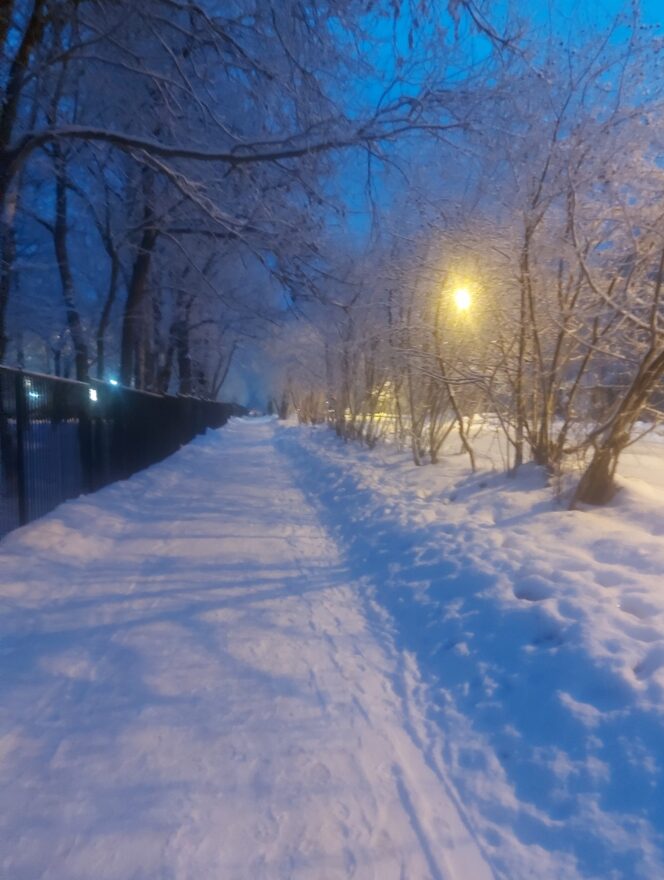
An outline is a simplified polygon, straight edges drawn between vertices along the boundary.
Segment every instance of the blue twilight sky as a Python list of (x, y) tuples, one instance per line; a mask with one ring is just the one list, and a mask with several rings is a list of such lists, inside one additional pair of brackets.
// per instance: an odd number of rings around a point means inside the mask
[[(618, 16), (631, 14), (634, 3), (623, 0), (515, 0), (511, 2), (500, 0), (492, 5), (491, 24), (498, 30), (503, 30), (507, 17), (507, 10), (530, 24), (531, 41), (538, 37), (545, 39), (553, 33), (564, 43), (582, 42), (585, 36), (607, 34)], [(328, 194), (342, 199), (346, 206), (344, 217), (330, 217), (330, 225), (342, 234), (349, 233), (351, 238), (364, 239), (371, 230), (371, 215), (367, 195), (367, 164), (352, 153), (339, 157), (339, 172), (329, 183)], [(381, 73), (380, 79), (358, 82), (348, 91), (354, 100), (366, 106), (376, 102), (384, 92), (385, 86), (408, 66), (408, 35), (413, 23), (404, 5), (396, 29), (392, 20), (384, 20), (376, 31), (383, 41), (382, 57), (373, 61)], [(451, 62), (445, 73), (450, 76), (458, 75), (461, 79), (476, 68), (489, 53), (488, 41), (462, 21), (457, 31), (458, 46), (456, 60)], [(652, 37), (664, 37), (664, 0), (642, 0), (638, 5), (643, 25), (651, 30)], [(380, 163), (373, 162), (374, 186), (373, 196), (380, 195), (381, 181)], [(628, 29), (618, 27), (609, 42), (617, 46), (628, 37)], [(450, 16), (441, 12), (441, 25), (451, 34), (455, 32), (455, 25)], [(425, 72), (412, 70), (413, 83), (419, 81)], [(402, 86), (397, 85), (387, 95), (396, 98)]]

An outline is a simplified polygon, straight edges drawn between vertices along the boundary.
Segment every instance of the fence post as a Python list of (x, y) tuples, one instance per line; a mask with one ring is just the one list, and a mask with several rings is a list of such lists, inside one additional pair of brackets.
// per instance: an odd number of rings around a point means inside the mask
[(27, 488), (25, 450), (25, 440), (28, 429), (28, 414), (23, 373), (18, 371), (15, 375), (15, 400), (16, 422), (16, 471), (19, 526), (25, 525), (28, 521)]
[(92, 419), (90, 411), (91, 400), (89, 391), (92, 386), (87, 385), (82, 399), (79, 404), (78, 430), (79, 448), (79, 459), (83, 483), (85, 487), (85, 493), (91, 493), (94, 489), (92, 435)]

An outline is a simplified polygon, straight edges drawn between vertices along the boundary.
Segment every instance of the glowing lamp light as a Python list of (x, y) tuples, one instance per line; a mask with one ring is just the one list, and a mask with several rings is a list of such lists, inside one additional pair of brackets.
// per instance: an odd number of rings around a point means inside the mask
[(89, 388), (89, 399), (93, 402), (97, 402), (98, 399), (97, 390), (93, 388)]
[(109, 384), (113, 386), (118, 386), (119, 383), (117, 379), (112, 378), (108, 380)]
[(469, 290), (464, 287), (456, 289), (453, 294), (454, 301), (456, 308), (460, 311), (467, 311), (470, 307), (472, 303), (472, 298)]

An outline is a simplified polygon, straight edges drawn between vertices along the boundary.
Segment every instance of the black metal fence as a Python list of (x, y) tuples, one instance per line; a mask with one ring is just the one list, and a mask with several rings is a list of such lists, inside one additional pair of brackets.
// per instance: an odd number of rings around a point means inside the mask
[(167, 457), (207, 428), (221, 427), (230, 417), (245, 412), (240, 406), (185, 397), (162, 396), (99, 382), (84, 383), (0, 367), (0, 535), (43, 515), (63, 501), (97, 489), (130, 475)]

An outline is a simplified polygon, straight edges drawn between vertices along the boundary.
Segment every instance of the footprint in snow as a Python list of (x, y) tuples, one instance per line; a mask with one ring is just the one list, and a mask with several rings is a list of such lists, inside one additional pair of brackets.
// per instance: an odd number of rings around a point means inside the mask
[(637, 625), (630, 625), (627, 621), (623, 621), (622, 628), (625, 633), (636, 640), (641, 642), (650, 643), (662, 640), (663, 636), (662, 632), (652, 627)]
[(337, 801), (334, 806), (334, 812), (338, 819), (344, 821), (348, 819), (350, 815), (350, 811), (347, 805), (340, 801)]
[(643, 660), (634, 667), (634, 673), (640, 681), (648, 678), (664, 665), (664, 645), (660, 645), (650, 649)]
[(311, 782), (316, 785), (325, 785), (331, 778), (331, 774), (328, 768), (323, 764), (318, 761), (311, 769), (308, 774)]
[(254, 836), (256, 840), (266, 841), (273, 840), (277, 837), (279, 828), (276, 820), (272, 816), (267, 816), (256, 822), (254, 829)]
[(535, 575), (520, 579), (513, 587), (515, 598), (532, 602), (539, 601), (549, 598), (553, 595), (553, 584), (549, 581), (541, 577)]
[(641, 620), (647, 619), (657, 615), (661, 612), (657, 607), (635, 595), (622, 597), (618, 604), (620, 609), (624, 612)]
[(611, 570), (600, 570), (595, 573), (595, 579), (600, 586), (607, 588), (624, 585), (626, 579), (619, 571)]

